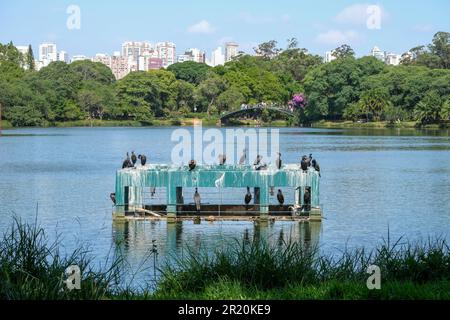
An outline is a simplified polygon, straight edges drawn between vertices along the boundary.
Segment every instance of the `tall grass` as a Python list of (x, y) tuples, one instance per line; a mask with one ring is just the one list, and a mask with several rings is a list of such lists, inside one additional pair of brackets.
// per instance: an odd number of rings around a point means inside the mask
[[(211, 254), (189, 250), (183, 258), (174, 257), (174, 263), (166, 264), (162, 271), (163, 276), (157, 294), (164, 296), (180, 296), (180, 293), (195, 294), (207, 291), (219, 283), (224, 284), (229, 288), (239, 287), (243, 290), (265, 292), (276, 289), (288, 290), (293, 286), (304, 288), (327, 287), (331, 284), (351, 284), (359, 290), (363, 289), (368, 291), (365, 286), (368, 275), (367, 266), (374, 265), (380, 266), (383, 283), (418, 285), (429, 283), (448, 283), (450, 279), (450, 260), (449, 247), (445, 239), (436, 239), (414, 244), (400, 240), (393, 243), (389, 239), (372, 251), (368, 252), (363, 249), (345, 251), (339, 256), (320, 255), (317, 247), (308, 248), (297, 242), (288, 242), (281, 246), (270, 245), (265, 242), (236, 242), (230, 245), (224, 250), (218, 250)], [(342, 290), (342, 287), (338, 285), (336, 290)]]
[[(0, 299), (103, 299), (114, 293), (114, 285), (119, 281), (121, 258), (118, 257), (111, 261), (106, 261), (104, 265), (95, 267), (87, 249), (80, 248), (68, 255), (62, 255), (59, 249), (58, 240), (49, 243), (42, 228), (38, 227), (36, 223), (28, 224), (15, 219), (11, 228), (3, 235), (0, 245)], [(72, 265), (80, 266), (82, 277), (82, 290), (68, 290), (64, 282), (67, 277), (65, 273), (66, 268)]]
[[(124, 284), (124, 274), (128, 272), (125, 260), (120, 252), (114, 252), (111, 259), (96, 267), (88, 249), (80, 248), (67, 255), (60, 253), (59, 241), (49, 242), (43, 230), (36, 223), (28, 224), (16, 219), (11, 227), (0, 239), (0, 299), (178, 299), (182, 298), (199, 299), (371, 299), (385, 298), (390, 299), (450, 299), (450, 249), (445, 239), (430, 239), (425, 242), (411, 243), (400, 239), (393, 243), (389, 238), (374, 250), (348, 250), (337, 256), (321, 255), (317, 247), (307, 247), (299, 242), (289, 241), (274, 246), (263, 241), (235, 241), (215, 251), (187, 249), (184, 255), (172, 257), (162, 268), (160, 280), (155, 289), (147, 285), (139, 287)], [(69, 265), (79, 265), (82, 275), (81, 290), (67, 290), (65, 270)], [(374, 264), (381, 268), (382, 290), (369, 291), (366, 286), (367, 267)], [(151, 272), (144, 260), (138, 271), (145, 274)]]

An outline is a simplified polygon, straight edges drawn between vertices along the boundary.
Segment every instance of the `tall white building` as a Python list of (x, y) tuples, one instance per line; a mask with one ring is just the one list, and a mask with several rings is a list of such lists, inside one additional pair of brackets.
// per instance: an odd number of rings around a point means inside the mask
[(233, 42), (226, 42), (225, 45), (225, 62), (228, 62), (232, 60), (232, 58), (238, 55), (238, 49), (239, 45), (237, 43)]
[(327, 63), (328, 63), (334, 60), (336, 60), (336, 57), (333, 55), (334, 51), (335, 50), (330, 50), (332, 51), (328, 51), (325, 53), (324, 62)]
[(71, 62), (70, 61), (68, 54), (66, 51), (61, 51), (57, 53), (57, 61), (61, 61), (67, 63)]
[(398, 54), (392, 53), (387, 53), (385, 57), (385, 63), (389, 65), (393, 65), (395, 66), (399, 65), (402, 58), (402, 56)]
[(57, 61), (57, 49), (56, 44), (52, 43), (43, 43), (39, 45), (39, 63), (40, 67), (44, 67), (47, 66), (52, 62)]
[(194, 62), (201, 63), (205, 63), (205, 52), (200, 50), (200, 49), (195, 48), (191, 48), (187, 50), (186, 50), (184, 54), (178, 55), (177, 60), (177, 62), (193, 61)]
[(220, 65), (224, 65), (225, 61), (225, 57), (223, 53), (222, 52), (222, 47), (219, 46), (219, 47), (215, 49), (212, 53), (211, 58), (210, 65), (214, 67)]
[(176, 47), (174, 43), (170, 42), (160, 42), (156, 44), (156, 51), (158, 52), (158, 56), (162, 61), (163, 67), (166, 68), (172, 64), (176, 63)]
[(133, 57), (133, 60), (136, 61), (139, 59), (140, 58), (138, 57), (143, 55), (145, 51), (149, 51), (153, 48), (149, 42), (133, 41), (127, 41), (122, 44), (122, 56), (131, 57), (129, 56)]
[(376, 45), (371, 51), (371, 55), (379, 60), (384, 62), (385, 60), (385, 52), (381, 51)]

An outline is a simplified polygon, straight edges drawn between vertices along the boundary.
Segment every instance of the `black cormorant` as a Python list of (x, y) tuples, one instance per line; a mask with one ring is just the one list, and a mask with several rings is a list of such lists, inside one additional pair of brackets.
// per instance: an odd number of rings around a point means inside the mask
[(307, 157), (305, 156), (303, 156), (301, 160), (301, 168), (303, 171), (307, 171), (308, 167)]
[(280, 205), (281, 207), (284, 203), (284, 196), (281, 190), (282, 189), (278, 189), (277, 198)]
[(252, 195), (251, 194), (250, 189), (251, 188), (247, 187), (247, 192), (244, 199), (245, 203), (245, 207), (247, 211), (248, 210), (248, 206), (252, 199)]
[(281, 169), (282, 163), (281, 157), (281, 153), (278, 152), (278, 156), (275, 162), (277, 169)]
[(226, 162), (226, 156), (225, 154), (221, 154), (218, 156), (219, 160), (219, 165), (224, 165)]
[(195, 204), (196, 208), (196, 212), (198, 213), (200, 212), (201, 204), (201, 198), (199, 193), (198, 192), (198, 188), (195, 188), (194, 199)]
[(134, 152), (133, 150), (131, 154), (131, 159), (133, 166), (135, 166), (137, 161), (137, 157)]
[(138, 155), (138, 159), (140, 160), (142, 166), (145, 166), (147, 159), (148, 158), (144, 155), (140, 155), (142, 154)]
[(196, 166), (196, 162), (195, 160), (191, 160), (188, 165), (189, 167), (189, 171), (190, 171), (194, 170)]
[(320, 167), (316, 159), (313, 159), (312, 162), (312, 167), (319, 173), (319, 177), (321, 177), (320, 171)]
[(246, 161), (246, 149), (244, 149), (239, 161), (239, 165), (244, 165)]

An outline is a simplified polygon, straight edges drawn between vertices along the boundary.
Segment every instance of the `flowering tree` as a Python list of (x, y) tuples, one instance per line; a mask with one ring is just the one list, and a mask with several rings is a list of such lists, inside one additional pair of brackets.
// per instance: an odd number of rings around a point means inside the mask
[(298, 109), (304, 109), (306, 105), (306, 98), (304, 94), (302, 93), (297, 93), (299, 94), (294, 94), (292, 99), (289, 104), (295, 108)]

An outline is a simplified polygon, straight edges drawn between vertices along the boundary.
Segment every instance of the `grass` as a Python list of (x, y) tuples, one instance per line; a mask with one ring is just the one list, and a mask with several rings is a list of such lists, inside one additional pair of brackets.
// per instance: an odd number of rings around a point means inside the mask
[[(308, 248), (296, 242), (290, 242), (279, 245), (270, 245), (264, 242), (231, 242), (225, 249), (212, 252), (188, 250), (184, 257), (176, 257), (161, 268), (162, 277), (156, 288), (144, 287), (138, 290), (123, 284), (123, 276), (128, 271), (121, 252), (114, 252), (113, 258), (101, 265), (95, 266), (88, 249), (80, 248), (66, 255), (60, 253), (58, 240), (52, 243), (48, 241), (42, 228), (16, 220), (0, 240), (0, 299), (192, 299), (450, 299), (450, 260), (449, 247), (445, 240), (437, 239), (413, 244), (400, 240), (392, 243), (389, 239), (373, 251), (367, 252), (363, 249), (348, 251), (334, 257), (319, 254), (318, 248)], [(82, 273), (82, 290), (66, 290), (64, 272), (69, 265), (78, 265)], [(365, 269), (372, 264), (378, 265), (381, 270), (381, 290), (367, 290), (366, 283), (368, 276)]]

